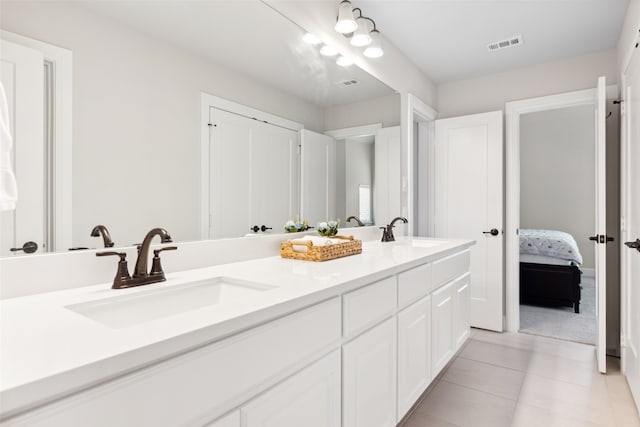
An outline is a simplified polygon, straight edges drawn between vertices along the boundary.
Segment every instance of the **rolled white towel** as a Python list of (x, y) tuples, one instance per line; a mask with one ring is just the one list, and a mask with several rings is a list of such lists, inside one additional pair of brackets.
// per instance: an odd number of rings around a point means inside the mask
[[(305, 236), (294, 241), (295, 242), (311, 242), (313, 246), (330, 246), (330, 245), (342, 243), (344, 241), (341, 239), (332, 239), (327, 237), (317, 236)], [(305, 253), (308, 252), (308, 246), (303, 244), (294, 244), (292, 246), (293, 251)]]
[(14, 210), (16, 206), (17, 196), (17, 188), (15, 176), (11, 162), (13, 146), (13, 142), (10, 131), (10, 126), (7, 101), (4, 88), (0, 82), (0, 211)]

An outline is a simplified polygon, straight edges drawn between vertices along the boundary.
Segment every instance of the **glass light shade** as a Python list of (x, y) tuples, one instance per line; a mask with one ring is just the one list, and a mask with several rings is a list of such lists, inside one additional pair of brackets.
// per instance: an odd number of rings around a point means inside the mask
[(345, 34), (352, 33), (357, 29), (358, 25), (355, 20), (351, 4), (349, 1), (343, 1), (339, 6), (338, 19), (334, 28), (338, 33)]
[(329, 45), (325, 45), (320, 49), (320, 53), (323, 55), (328, 56), (334, 56), (338, 54), (338, 52), (336, 49)]
[(317, 45), (317, 44), (321, 43), (321, 41), (318, 37), (311, 33), (306, 33), (303, 37), (303, 41), (311, 45)]
[(372, 58), (377, 58), (382, 57), (384, 53), (381, 47), (380, 33), (376, 30), (374, 30), (370, 33), (372, 39), (371, 44), (365, 49), (363, 53), (365, 57)]
[(363, 18), (358, 18), (357, 21), (358, 26), (351, 39), (351, 44), (354, 46), (361, 47), (369, 45), (371, 42), (370, 30), (369, 26), (370, 24), (368, 20)]
[(337, 59), (336, 64), (345, 67), (353, 65), (354, 61), (350, 58), (345, 56), (341, 56)]

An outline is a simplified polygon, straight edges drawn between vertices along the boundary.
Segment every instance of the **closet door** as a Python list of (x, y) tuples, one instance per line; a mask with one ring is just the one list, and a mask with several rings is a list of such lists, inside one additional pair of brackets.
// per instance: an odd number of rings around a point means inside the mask
[(13, 146), (11, 163), (16, 176), (18, 199), (15, 210), (0, 212), (0, 256), (21, 255), (24, 251), (11, 251), (11, 248), (22, 248), (25, 243), (31, 241), (38, 245), (38, 253), (42, 253), (45, 240), (44, 219), (45, 209), (44, 202), (45, 194), (43, 169), (44, 159), (44, 115), (44, 59), (42, 54), (36, 50), (7, 41), (0, 40), (0, 80), (5, 90), (8, 103), (9, 127), (13, 140)]
[(306, 130), (301, 130), (301, 215), (303, 219), (307, 219), (312, 227), (318, 222), (335, 219), (336, 213), (335, 195), (336, 191), (336, 170), (335, 166), (336, 160), (336, 142), (334, 138)]
[(210, 108), (211, 129), (210, 136), (210, 207), (209, 238), (239, 237), (251, 232), (250, 227), (264, 225), (278, 232), (287, 220), (296, 216), (298, 208), (298, 156), (297, 152), (298, 132), (214, 108)]

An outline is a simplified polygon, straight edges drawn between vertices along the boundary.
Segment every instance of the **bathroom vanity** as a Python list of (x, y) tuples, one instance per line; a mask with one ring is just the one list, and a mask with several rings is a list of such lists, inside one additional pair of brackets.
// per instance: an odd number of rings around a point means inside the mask
[(394, 427), (469, 337), (469, 266), (472, 241), (402, 238), (395, 242), (364, 242), (362, 254), (319, 263), (268, 257), (166, 274), (168, 282), (114, 291), (108, 283), (8, 299), (0, 301), (2, 337), (0, 368), (0, 424), (11, 426), (125, 426), (298, 427), (303, 426)]

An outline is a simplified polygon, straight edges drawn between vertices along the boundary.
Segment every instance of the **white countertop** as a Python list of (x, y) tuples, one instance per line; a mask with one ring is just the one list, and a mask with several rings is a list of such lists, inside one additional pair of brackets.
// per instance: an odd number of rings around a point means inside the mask
[[(202, 346), (251, 327), (421, 264), (471, 246), (474, 241), (462, 240), (446, 240), (433, 247), (418, 246), (423, 242), (437, 242), (439, 239), (399, 238), (396, 243), (363, 242), (363, 254), (318, 263), (272, 257), (168, 274), (166, 282), (122, 290), (112, 290), (109, 283), (4, 300), (0, 302), (0, 417), (6, 417), (29, 408), (89, 387), (159, 361)], [(132, 295), (162, 288), (177, 287), (186, 283), (218, 276), (229, 277), (278, 287), (246, 297), (242, 302), (217, 304), (122, 328), (109, 327), (68, 309), (69, 305), (121, 295)]]

